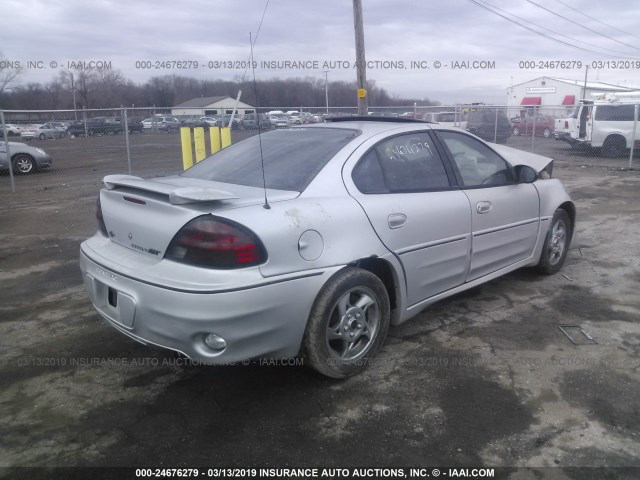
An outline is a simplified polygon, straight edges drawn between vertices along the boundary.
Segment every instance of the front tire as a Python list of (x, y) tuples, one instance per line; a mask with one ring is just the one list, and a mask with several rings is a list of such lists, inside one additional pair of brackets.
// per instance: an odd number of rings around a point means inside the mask
[(354, 267), (347, 267), (336, 274), (323, 286), (312, 307), (303, 340), (303, 352), (310, 366), (322, 374), (334, 378), (344, 378), (355, 375), (365, 369), (383, 342), (389, 326), (390, 318), (390, 305), (387, 290), (379, 278), (370, 272)]
[(541, 273), (549, 275), (557, 273), (562, 267), (565, 261), (568, 251), (571, 237), (572, 227), (571, 220), (567, 212), (562, 209), (558, 209), (554, 214), (548, 231), (545, 240), (537, 268)]
[(23, 175), (30, 174), (35, 172), (37, 167), (35, 160), (30, 156), (26, 154), (19, 154), (14, 157), (12, 162), (15, 173)]
[(520, 134), (520, 129), (518, 127), (514, 127), (512, 133), (515, 136), (519, 136)]
[(546, 127), (543, 131), (543, 134), (544, 138), (550, 138), (551, 136), (551, 130), (547, 128)]

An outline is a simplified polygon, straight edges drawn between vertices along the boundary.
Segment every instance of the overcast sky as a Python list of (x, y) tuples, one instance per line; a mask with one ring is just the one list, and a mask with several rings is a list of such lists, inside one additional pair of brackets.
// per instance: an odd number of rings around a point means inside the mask
[[(363, 0), (366, 58), (371, 64), (366, 76), (394, 96), (427, 98), (445, 103), (481, 101), (503, 104), (508, 86), (545, 75), (584, 80), (585, 65), (591, 65), (589, 80), (640, 87), (640, 3), (620, 0), (597, 1), (575, 0), (475, 0), (500, 9), (501, 14), (561, 41), (577, 45), (589, 52), (568, 46), (536, 34), (478, 6), (473, 0)], [(48, 82), (72, 61), (105, 61), (134, 82), (143, 82), (154, 75), (177, 74), (211, 79), (240, 77), (245, 73), (242, 62), (249, 59), (249, 32), (256, 34), (267, 0), (120, 1), (116, 0), (3, 0), (0, 48), (5, 60), (41, 62), (25, 70), (20, 82)], [(300, 77), (324, 78), (327, 69), (329, 80), (356, 80), (352, 0), (270, 0), (254, 51), (257, 79)], [(582, 61), (582, 68), (552, 69), (539, 68), (538, 62)], [(284, 69), (284, 61), (304, 62), (312, 68)], [(199, 65), (197, 69), (167, 67), (166, 61), (188, 61), (183, 66)], [(622, 57), (634, 61), (629, 64), (620, 63)], [(490, 62), (474, 68), (473, 62)], [(525, 68), (521, 61), (534, 62)], [(562, 19), (544, 8), (568, 18)], [(262, 62), (267, 62), (275, 68), (266, 68)], [(452, 68), (457, 61), (461, 69)], [(470, 62), (468, 70), (462, 62)]]

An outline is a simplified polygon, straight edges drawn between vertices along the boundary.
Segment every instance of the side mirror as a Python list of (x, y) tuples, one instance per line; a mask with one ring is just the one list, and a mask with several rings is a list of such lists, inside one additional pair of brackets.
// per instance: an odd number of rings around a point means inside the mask
[(527, 165), (516, 165), (515, 170), (516, 176), (518, 183), (532, 183), (537, 180), (538, 176), (536, 171), (531, 167)]

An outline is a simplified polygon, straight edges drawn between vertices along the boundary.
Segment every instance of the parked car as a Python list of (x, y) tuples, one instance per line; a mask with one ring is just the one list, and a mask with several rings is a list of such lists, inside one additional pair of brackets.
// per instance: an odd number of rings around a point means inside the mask
[(144, 126), (142, 122), (142, 119), (134, 117), (130, 118), (127, 118), (127, 122), (128, 130), (130, 134), (138, 132), (139, 133), (143, 133), (144, 130)]
[[(11, 157), (11, 163), (13, 170), (16, 174), (29, 174), (34, 173), (40, 169), (50, 168), (52, 164), (52, 159), (43, 149), (17, 142), (7, 142), (9, 146), (9, 150)], [(0, 142), (0, 170), (7, 171), (10, 167), (5, 142)]]
[(67, 135), (75, 137), (86, 136), (109, 135), (115, 135), (124, 133), (124, 128), (119, 118), (94, 117), (83, 120), (76, 121), (67, 127)]
[(208, 131), (212, 125), (212, 124), (208, 122), (203, 120), (200, 118), (201, 119), (185, 120), (181, 122), (181, 127), (196, 128), (203, 128), (203, 129)]
[(467, 123), (464, 119), (465, 115), (460, 112), (450, 111), (444, 112), (429, 112), (421, 114), (421, 119), (425, 121), (436, 123), (440, 124), (441, 126), (452, 127), (456, 127), (466, 129)]
[(542, 136), (546, 138), (552, 137), (554, 129), (554, 119), (550, 117), (541, 115), (526, 115), (522, 117), (513, 118), (511, 122), (512, 126), (512, 134), (516, 136), (524, 134), (527, 135), (535, 134), (535, 136)]
[[(5, 124), (5, 128), (7, 133), (7, 136), (19, 136), (21, 135), (22, 127), (12, 124)], [(0, 125), (0, 135), (4, 135), (4, 131), (2, 127), (2, 125)]]
[[(230, 114), (226, 115), (222, 115), (216, 122), (215, 126), (220, 127), (229, 127), (229, 123), (231, 118)], [(241, 121), (242, 117), (240, 115), (236, 115), (233, 120), (233, 122), (231, 126), (232, 130), (239, 129), (241, 128)]]
[(274, 114), (269, 116), (271, 123), (277, 128), (286, 128), (290, 126), (291, 122), (291, 120), (289, 116), (285, 114)]
[(266, 114), (262, 113), (256, 114), (245, 114), (240, 121), (240, 128), (245, 129), (258, 129), (259, 127), (263, 130), (271, 129), (272, 124), (269, 118)]
[(44, 125), (48, 128), (50, 128), (58, 131), (62, 134), (60, 138), (64, 138), (62, 137), (66, 136), (66, 132), (68, 127), (69, 126), (62, 122), (58, 122), (53, 121), (49, 122), (46, 122)]
[(21, 132), (21, 137), (27, 140), (37, 138), (41, 140), (50, 139), (60, 138), (64, 137), (66, 133), (50, 125), (45, 123), (40, 125), (34, 125), (23, 128)]
[(576, 208), (559, 180), (551, 178), (553, 159), (486, 142), (468, 133), (414, 121), (375, 121), (362, 116), (342, 121), (266, 132), (231, 145), (179, 175), (148, 180), (128, 175), (107, 175), (97, 201), (98, 233), (81, 244), (80, 264), (86, 289), (95, 308), (115, 329), (143, 343), (167, 348), (205, 364), (224, 364), (255, 358), (285, 358), (303, 354), (305, 363), (327, 376), (339, 378), (356, 374), (368, 366), (384, 341), (389, 324), (401, 324), (431, 304), (525, 266), (536, 266), (543, 274), (555, 274), (563, 266), (574, 230)]
[(493, 109), (478, 109), (468, 113), (467, 120), (466, 130), (487, 141), (500, 143), (504, 143), (510, 136), (512, 132), (512, 128), (508, 118), (504, 113)]
[(144, 120), (142, 122), (144, 129), (149, 130), (155, 130), (168, 133), (178, 131), (181, 126), (181, 122), (174, 117), (170, 116), (162, 115), (156, 115), (155, 117), (151, 117)]
[(204, 116), (199, 119), (200, 121), (208, 123), (211, 126), (215, 126), (220, 117), (216, 115), (210, 115), (208, 116)]
[(318, 123), (314, 115), (311, 114), (306, 112), (304, 112), (294, 116), (291, 116), (291, 123), (292, 125), (296, 125), (309, 124)]

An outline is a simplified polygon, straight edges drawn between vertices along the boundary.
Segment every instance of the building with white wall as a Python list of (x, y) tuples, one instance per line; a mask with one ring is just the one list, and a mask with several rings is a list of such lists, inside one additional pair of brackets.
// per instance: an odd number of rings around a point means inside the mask
[[(175, 106), (171, 110), (172, 115), (179, 117), (199, 117), (209, 115), (214, 115), (231, 114), (236, 104), (236, 99), (228, 96), (217, 96), (213, 97), (201, 97), (192, 99)], [(255, 113), (255, 107), (243, 102), (238, 102), (236, 113), (240, 115), (251, 113)]]
[(580, 99), (592, 99), (592, 94), (600, 94), (624, 92), (638, 90), (638, 87), (631, 87), (586, 81), (586, 86), (584, 80), (574, 80), (544, 76), (529, 81), (507, 87), (507, 104), (510, 116), (518, 115), (522, 111), (527, 111), (537, 106), (540, 113), (557, 117), (561, 117), (572, 111)]

